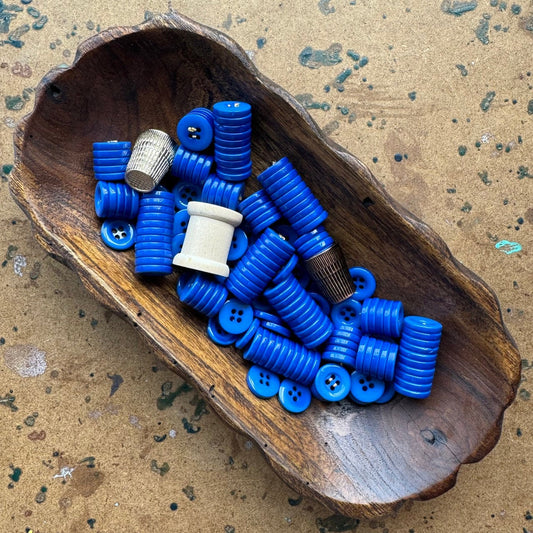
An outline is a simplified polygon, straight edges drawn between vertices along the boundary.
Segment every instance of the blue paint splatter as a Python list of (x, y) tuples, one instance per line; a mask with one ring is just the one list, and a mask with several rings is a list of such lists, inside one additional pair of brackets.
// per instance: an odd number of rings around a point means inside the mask
[(401, 162), (403, 158), (402, 154), (398, 153), (397, 152), (394, 156), (394, 160), (397, 162)]
[(489, 28), (489, 23), (487, 19), (481, 19), (478, 26), (475, 31), (475, 34), (478, 39), (481, 43), (485, 45), (489, 44), (489, 38), (488, 34)]
[(522, 247), (519, 243), (515, 242), (511, 242), (506, 240), (502, 240), (495, 244), (495, 248), (502, 251), (503, 252), (508, 255), (518, 252), (522, 251)]
[(448, 0), (444, 0), (441, 5), (441, 9), (444, 13), (451, 14), (456, 16), (460, 16), (467, 12), (475, 10), (477, 7), (477, 1), (456, 1), (452, 2)]
[(349, 68), (344, 70), (335, 78), (334, 87), (340, 92), (344, 92), (344, 83), (347, 79), (348, 77), (352, 75), (353, 72), (351, 68)]
[(258, 49), (262, 49), (266, 43), (266, 38), (262, 37), (261, 37), (256, 40), (257, 45)]
[(302, 93), (304, 94), (299, 94), (295, 96), (296, 100), (306, 109), (320, 109), (324, 111), (330, 110), (331, 106), (328, 102), (318, 102), (314, 101), (312, 94), (308, 93)]
[(318, 5), (318, 7), (322, 14), (327, 15), (328, 15), (335, 12), (335, 8), (329, 5), (330, 1), (331, 0), (319, 0)]
[(298, 59), (301, 65), (313, 69), (317, 69), (323, 66), (332, 66), (340, 63), (342, 59), (339, 54), (342, 50), (342, 45), (338, 43), (333, 43), (325, 50), (316, 50), (309, 46), (305, 47), (300, 53)]
[(416, 98), (416, 91), (411, 91), (413, 92), (408, 93), (408, 96), (411, 101), (414, 101)]

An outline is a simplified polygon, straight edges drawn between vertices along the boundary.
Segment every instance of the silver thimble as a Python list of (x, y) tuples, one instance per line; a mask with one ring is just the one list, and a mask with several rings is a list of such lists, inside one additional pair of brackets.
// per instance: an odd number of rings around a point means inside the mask
[(132, 188), (140, 192), (150, 192), (159, 184), (163, 177), (169, 170), (173, 160), (175, 152), (175, 145), (171, 137), (166, 133), (162, 131), (154, 129), (149, 129), (139, 135), (133, 148), (131, 156), (126, 169), (125, 180)]
[(354, 294), (355, 288), (342, 250), (338, 244), (334, 243), (331, 247), (305, 261), (305, 266), (311, 277), (315, 282), (320, 292), (330, 303), (335, 304), (342, 302)]

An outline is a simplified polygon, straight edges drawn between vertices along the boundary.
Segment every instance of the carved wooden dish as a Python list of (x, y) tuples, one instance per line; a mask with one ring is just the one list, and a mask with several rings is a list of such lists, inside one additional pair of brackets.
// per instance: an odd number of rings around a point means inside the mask
[[(497, 299), (485, 283), (455, 261), (441, 238), (390, 198), (363, 163), (325, 138), (303, 108), (281, 88), (259, 74), (242, 49), (227, 36), (175, 14), (167, 14), (137, 27), (110, 29), (81, 44), (72, 68), (52, 70), (39, 85), (34, 111), (22, 121), (15, 134), (16, 166), (10, 183), (13, 196), (33, 222), (37, 238), (50, 253), (76, 271), (89, 291), (108, 307), (128, 318), (172, 369), (195, 384), (219, 415), (230, 425), (255, 440), (278, 475), (295, 490), (315, 498), (337, 512), (351, 516), (374, 516), (395, 511), (405, 500), (434, 498), (453, 486), (460, 464), (481, 460), (494, 446), (499, 438), (504, 410), (514, 399), (519, 378), (519, 354), (503, 324)], [(228, 99), (248, 101), (253, 107), (253, 151), (254, 175), (285, 155), (290, 159), (330, 214), (326, 227), (341, 245), (350, 265), (362, 265), (372, 270), (378, 281), (378, 296), (403, 301), (407, 314), (422, 314), (443, 322), (444, 332), (433, 391), (428, 400), (418, 401), (398, 396), (388, 404), (363, 407), (350, 403), (327, 405), (315, 401), (305, 413), (295, 416), (284, 411), (276, 400), (260, 401), (249, 392), (245, 383), (246, 367), (238, 350), (217, 347), (205, 336), (206, 319), (180, 303), (175, 293), (177, 273), (159, 282), (143, 282), (133, 274), (134, 252), (113, 252), (102, 243), (93, 201), (95, 182), (92, 172), (92, 141), (114, 139), (134, 141), (140, 132), (153, 127), (174, 134), (177, 120), (192, 108)]]

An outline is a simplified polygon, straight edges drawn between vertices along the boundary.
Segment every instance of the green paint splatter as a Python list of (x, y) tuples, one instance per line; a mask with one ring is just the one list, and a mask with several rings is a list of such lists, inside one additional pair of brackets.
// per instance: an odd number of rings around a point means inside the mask
[(455, 194), (457, 192), (455, 188), (449, 188), (445, 191), (450, 194)]
[(342, 115), (348, 115), (349, 113), (349, 109), (348, 107), (339, 105), (335, 108), (340, 111)]
[(489, 91), (483, 99), (480, 104), (480, 107), (483, 112), (487, 112), (489, 109), (494, 98), (496, 94), (495, 91)]
[(14, 167), (12, 164), (6, 164), (2, 166), (2, 171), (5, 175), (9, 175)]
[(519, 166), (519, 168), (517, 172), (518, 176), (518, 179), (523, 179), (527, 177), (528, 178), (533, 178), (533, 174), (530, 174), (529, 171), (528, 167), (523, 166)]
[(464, 156), (465, 155), (467, 151), (467, 147), (464, 145), (460, 145), (458, 148), (458, 153), (460, 156)]
[(192, 419), (194, 421), (198, 421), (206, 414), (210, 414), (206, 406), (206, 401), (202, 398), (195, 396), (191, 402), (192, 405), (196, 405), (194, 413)]
[(35, 30), (40, 30), (45, 26), (48, 21), (48, 17), (45, 15), (43, 15), (36, 21), (32, 24), (32, 28)]
[(40, 17), (40, 13), (36, 8), (32, 7), (28, 7), (27, 9), (27, 13), (32, 17), (34, 18), (38, 18)]
[(444, 0), (441, 5), (441, 10), (445, 13), (453, 15), (458, 17), (464, 14), (477, 8), (477, 1), (469, 1), (471, 2), (463, 1), (456, 1), (452, 2), (448, 0)]
[(501, 143), (497, 143), (496, 145), (496, 149), (499, 151), (501, 151), (503, 148), (503, 144)]
[(339, 54), (342, 50), (342, 45), (338, 43), (333, 43), (325, 50), (316, 50), (309, 46), (305, 47), (300, 53), (298, 59), (301, 65), (313, 69), (317, 69), (323, 66), (332, 66), (340, 63), (342, 59)]
[(155, 442), (162, 442), (166, 439), (167, 435), (168, 434), (163, 434), (165, 435), (154, 435), (153, 438)]
[(408, 96), (411, 101), (415, 101), (416, 99), (416, 95), (417, 97), (416, 91), (413, 91), (408, 93)]
[(528, 103), (527, 111), (529, 115), (533, 115), (533, 99), (530, 99)]
[(486, 171), (478, 172), (478, 175), (483, 183), (488, 186), (489, 186), (493, 183), (492, 182), (488, 177), (488, 172), (485, 170)]
[(475, 31), (475, 34), (478, 39), (481, 43), (485, 45), (489, 44), (489, 38), (488, 34), (489, 28), (489, 24), (488, 20), (482, 18), (479, 22), (478, 26)]
[(157, 406), (158, 410), (164, 410), (170, 408), (172, 405), (174, 400), (180, 395), (184, 393), (188, 392), (193, 389), (190, 385), (185, 382), (180, 385), (175, 391), (171, 392), (172, 386), (172, 382), (164, 382), (161, 388), (162, 392), (161, 396), (157, 400)]
[(456, 64), (456, 68), (460, 71), (462, 76), (467, 76), (468, 74), (468, 72), (465, 66), (461, 64)]
[(258, 49), (262, 49), (265, 46), (266, 42), (266, 38), (262, 37), (261, 37), (256, 40), (257, 45)]
[(35, 419), (36, 417), (30, 415), (24, 419), (24, 424), (29, 427), (35, 426), (34, 425), (36, 420)]
[(24, 45), (24, 41), (20, 39), (24, 34), (30, 31), (30, 25), (26, 24), (17, 28), (8, 35), (8, 39), (2, 42), (5, 44), (8, 44), (16, 48), (20, 48)]
[(340, 515), (332, 515), (324, 519), (320, 518), (316, 519), (316, 524), (320, 533), (328, 533), (332, 532), (339, 533), (350, 531), (354, 531), (359, 526), (360, 520), (356, 518), (351, 518)]
[(343, 83), (345, 82), (348, 77), (352, 75), (353, 71), (351, 68), (348, 68), (344, 70), (335, 78), (334, 84), (335, 88), (340, 92), (344, 92), (344, 87)]
[(14, 482), (18, 482), (20, 479), (22, 473), (22, 469), (18, 467), (13, 467), (15, 466), (11, 465), (9, 466), (12, 471), (13, 472), (7, 476)]
[(329, 5), (330, 1), (331, 0), (319, 0), (318, 5), (318, 7), (322, 14), (327, 15), (331, 14), (335, 12), (335, 8)]
[(6, 394), (5, 396), (1, 397), (0, 398), (0, 405), (3, 405), (11, 409), (12, 413), (18, 411), (18, 407), (14, 404), (16, 397), (10, 394)]
[(170, 465), (166, 462), (165, 462), (160, 466), (158, 466), (157, 462), (154, 458), (151, 462), (151, 470), (156, 473), (157, 473), (161, 476), (164, 476), (170, 469)]
[(182, 418), (182, 422), (184, 429), (188, 432), (186, 433), (193, 434), (199, 432), (201, 428), (198, 426), (193, 426), (191, 422), (190, 422), (184, 417)]
[(308, 93), (302, 93), (304, 94), (299, 94), (295, 96), (296, 100), (306, 109), (320, 109), (324, 111), (330, 110), (331, 106), (328, 102), (318, 102), (314, 101), (312, 94)]
[(194, 493), (194, 488), (190, 485), (188, 485), (182, 489), (182, 491), (190, 501), (194, 501), (196, 497)]
[(94, 468), (95, 466), (95, 457), (93, 456), (87, 456), (79, 461), (78, 464), (80, 464), (87, 463), (86, 467), (89, 468)]
[(531, 396), (529, 392), (525, 389), (520, 389), (518, 396), (519, 394), (520, 399), (527, 401), (529, 401)]
[(13, 111), (17, 111), (21, 110), (25, 106), (25, 102), (23, 98), (19, 95), (13, 96), (8, 96), (10, 95), (6, 96), (5, 97), (5, 105), (7, 109)]
[(303, 497), (301, 496), (297, 497), (299, 498), (294, 499), (292, 498), (288, 498), (288, 502), (290, 506), (297, 506), (303, 501)]
[(231, 13), (228, 13), (226, 20), (222, 23), (222, 26), (225, 30), (229, 31), (232, 25), (232, 17)]
[(94, 524), (95, 526), (96, 519), (92, 518), (91, 518), (87, 520), (87, 524), (89, 525), (90, 529), (94, 529)]
[(338, 121), (334, 120), (326, 124), (322, 130), (323, 132), (326, 136), (331, 135), (334, 131), (340, 127), (340, 125)]
[(507, 255), (511, 255), (511, 254), (519, 252), (522, 250), (522, 246), (519, 243), (515, 242), (511, 242), (506, 240), (502, 240), (495, 244), (495, 248), (503, 252)]
[(94, 22), (91, 20), (90, 20), (86, 22), (86, 28), (90, 31), (94, 30), (95, 26)]
[(514, 15), (518, 15), (520, 14), (522, 9), (520, 5), (514, 4), (511, 7), (511, 11)]
[(360, 59), (360, 55), (354, 51), (350, 49), (346, 51), (346, 53), (348, 57), (355, 61), (353, 62), (358, 62)]
[(501, 11), (505, 11), (507, 8), (507, 2), (501, 1), (503, 2), (500, 2), (499, 6), (499, 10)]
[(461, 207), (461, 211), (462, 211), (466, 213), (470, 213), (472, 209), (472, 205), (468, 202), (465, 202), (463, 206)]

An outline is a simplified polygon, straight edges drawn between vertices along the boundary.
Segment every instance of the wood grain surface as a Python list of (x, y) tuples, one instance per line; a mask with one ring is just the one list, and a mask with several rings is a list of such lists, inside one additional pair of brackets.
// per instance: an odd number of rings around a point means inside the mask
[[(408, 499), (429, 499), (452, 487), (461, 464), (481, 460), (494, 446), (499, 438), (503, 412), (515, 397), (520, 373), (520, 356), (502, 322), (499, 305), (492, 291), (479, 278), (455, 261), (442, 240), (424, 224), (391, 199), (363, 163), (325, 138), (302, 107), (286, 92), (259, 74), (242, 49), (226, 36), (175, 14), (157, 17), (139, 27), (111, 29), (82, 43), (72, 68), (51, 71), (37, 89), (35, 109), (15, 131), (16, 166), (9, 184), (15, 199), (31, 219), (38, 239), (47, 251), (76, 271), (89, 291), (110, 309), (126, 317), (172, 369), (193, 382), (224, 421), (255, 440), (278, 475), (297, 491), (313, 497), (343, 515), (368, 517), (390, 513)], [(144, 282), (133, 274), (134, 252), (118, 253), (105, 248), (99, 236), (99, 222), (93, 209), (92, 141), (110, 139), (135, 140), (139, 133), (151, 127), (173, 133), (176, 118), (190, 109), (227, 99), (247, 100), (253, 107), (253, 162), (255, 175), (284, 155), (290, 159), (329, 213), (326, 227), (341, 245), (350, 264), (363, 264), (372, 270), (379, 282), (378, 296), (402, 300), (407, 314), (423, 314), (443, 322), (444, 331), (433, 392), (429, 400), (417, 401), (399, 397), (387, 404), (363, 407), (347, 403), (326, 405), (316, 402), (301, 416), (288, 416), (275, 401), (259, 401), (244, 387), (246, 367), (239, 352), (213, 345), (205, 335), (205, 319), (181, 304), (175, 293), (177, 273), (159, 282)]]

